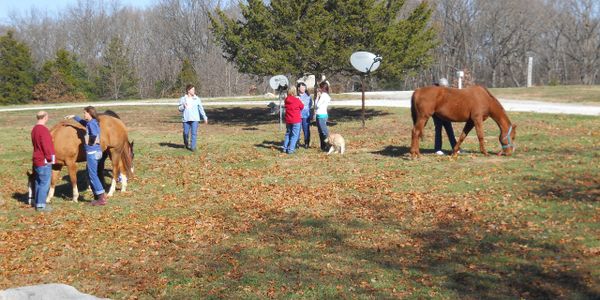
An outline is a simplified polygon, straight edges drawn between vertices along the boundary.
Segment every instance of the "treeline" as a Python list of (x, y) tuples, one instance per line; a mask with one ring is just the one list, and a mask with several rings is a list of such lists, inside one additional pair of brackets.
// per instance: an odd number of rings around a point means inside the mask
[[(147, 9), (134, 9), (113, 1), (81, 0), (56, 16), (35, 10), (10, 17), (10, 24), (0, 25), (0, 103), (14, 103), (31, 101), (66, 101), (88, 99), (160, 98), (180, 96), (182, 84), (194, 82), (202, 96), (228, 96), (268, 92), (267, 77), (241, 73), (235, 62), (226, 60), (227, 49), (223, 49), (211, 31), (210, 16), (214, 16), (217, 8), (235, 20), (243, 13), (237, 4), (229, 6), (218, 0), (158, 0)], [(435, 31), (436, 45), (419, 64), (417, 69), (410, 72), (396, 71), (402, 78), (391, 80), (373, 78), (371, 88), (411, 89), (444, 77), (454, 80), (457, 70), (464, 70), (472, 81), (494, 87), (524, 86), (526, 82), (526, 58), (534, 56), (534, 84), (598, 84), (600, 65), (600, 2), (595, 0), (432, 0), (427, 2), (431, 10), (427, 24)], [(333, 77), (340, 91), (350, 90), (358, 79), (345, 72)], [(406, 2), (399, 18), (406, 18), (422, 1), (390, 1), (386, 4)], [(326, 7), (350, 5), (353, 1), (328, 0)], [(298, 73), (315, 71), (299, 69)], [(257, 43), (269, 43), (259, 39)], [(300, 9), (293, 6), (288, 10)]]

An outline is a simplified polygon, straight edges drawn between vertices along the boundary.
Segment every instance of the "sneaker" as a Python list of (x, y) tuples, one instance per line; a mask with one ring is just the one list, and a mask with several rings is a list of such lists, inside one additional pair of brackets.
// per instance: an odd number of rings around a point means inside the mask
[(444, 155), (444, 152), (440, 150), (439, 150), (434, 153), (437, 155)]
[(53, 209), (49, 206), (44, 206), (46, 207), (36, 207), (36, 211), (39, 212), (51, 212), (52, 210)]

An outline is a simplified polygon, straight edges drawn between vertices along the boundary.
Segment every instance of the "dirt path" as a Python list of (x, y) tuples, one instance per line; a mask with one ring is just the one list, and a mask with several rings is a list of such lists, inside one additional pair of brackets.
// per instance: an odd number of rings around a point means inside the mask
[[(600, 116), (600, 105), (587, 105), (567, 103), (561, 103), (527, 100), (519, 100), (499, 99), (506, 111), (546, 113), (557, 114), (566, 114)], [(92, 102), (65, 104), (43, 105), (29, 105), (1, 107), (0, 112), (24, 111), (29, 110), (46, 110), (70, 108), (81, 108), (89, 105), (93, 105), (97, 107), (116, 106), (120, 106), (177, 105), (178, 99), (160, 99), (158, 100), (141, 100), (119, 101)], [(371, 92), (367, 94), (366, 106), (371, 107), (410, 107), (410, 97), (413, 91), (400, 91), (396, 92)], [(278, 99), (268, 100), (221, 101), (217, 98), (204, 98), (203, 106), (265, 106), (271, 102), (277, 103)], [(339, 99), (347, 95), (349, 99), (351, 98), (356, 99), (357, 93), (339, 95), (337, 100), (332, 101), (331, 106), (344, 106), (361, 107), (361, 100), (347, 100)]]

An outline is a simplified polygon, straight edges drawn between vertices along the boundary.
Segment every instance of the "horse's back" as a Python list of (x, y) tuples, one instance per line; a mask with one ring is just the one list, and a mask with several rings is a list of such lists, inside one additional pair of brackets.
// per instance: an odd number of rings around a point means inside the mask
[(55, 150), (56, 159), (58, 163), (66, 164), (67, 161), (75, 160), (76, 161), (81, 161), (85, 160), (85, 156), (80, 154), (83, 153), (83, 141), (85, 133), (85, 128), (78, 123), (70, 121), (61, 121), (54, 126), (50, 131), (52, 137)]
[(485, 88), (480, 86), (474, 86), (462, 89), (434, 86), (430, 86), (416, 89), (413, 96), (414, 104), (417, 112), (427, 116), (434, 114), (444, 119), (457, 122), (464, 122), (476, 115), (487, 115), (489, 108), (489, 102), (490, 98), (489, 94)]

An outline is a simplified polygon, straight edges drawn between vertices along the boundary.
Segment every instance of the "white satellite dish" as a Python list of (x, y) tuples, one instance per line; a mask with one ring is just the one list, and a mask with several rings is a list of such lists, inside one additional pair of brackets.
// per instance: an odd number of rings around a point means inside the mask
[(282, 75), (278, 75), (271, 77), (269, 81), (270, 87), (275, 90), (277, 90), (281, 88), (284, 88), (288, 86), (288, 80), (286, 76)]
[(364, 51), (359, 51), (353, 53), (350, 58), (350, 61), (353, 67), (357, 70), (364, 73), (368, 73), (376, 70), (379, 66), (382, 58), (372, 53)]

